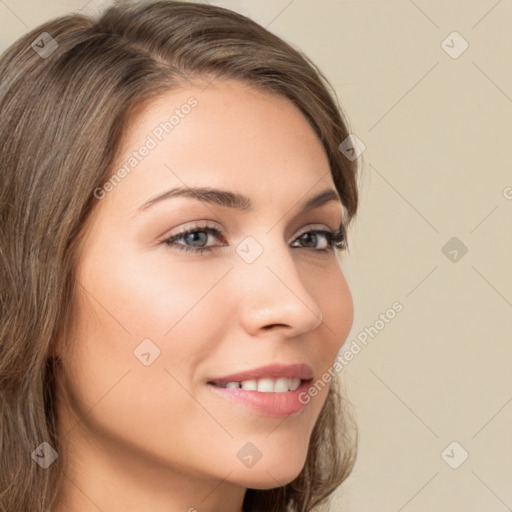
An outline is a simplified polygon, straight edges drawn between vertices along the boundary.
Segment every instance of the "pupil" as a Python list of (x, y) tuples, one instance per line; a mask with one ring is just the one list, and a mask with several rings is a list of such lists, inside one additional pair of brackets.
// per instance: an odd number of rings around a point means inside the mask
[(308, 245), (313, 247), (316, 246), (316, 240), (317, 234), (307, 233), (302, 236), (306, 237), (306, 244), (308, 243), (307, 239), (309, 239), (310, 243), (312, 240), (312, 243)]
[[(189, 233), (187, 236), (187, 240), (193, 242), (194, 242), (198, 241), (198, 237), (199, 235), (199, 242), (202, 234), (203, 238), (206, 238), (206, 233), (202, 232), (192, 232), (194, 233)], [(207, 240), (203, 240), (204, 243)]]

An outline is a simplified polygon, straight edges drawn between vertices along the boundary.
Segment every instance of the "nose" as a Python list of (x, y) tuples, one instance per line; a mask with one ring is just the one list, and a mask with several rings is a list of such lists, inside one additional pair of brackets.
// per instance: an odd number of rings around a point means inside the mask
[(259, 331), (276, 330), (281, 330), (283, 336), (294, 337), (316, 329), (322, 322), (322, 312), (317, 302), (307, 289), (294, 261), (293, 256), (294, 249), (287, 249), (285, 245), (276, 248), (274, 243), (274, 248), (266, 247), (263, 253), (257, 260), (250, 264), (241, 261), (237, 270), (239, 274), (239, 292), (241, 296), (239, 311), (240, 319), (246, 332), (256, 336)]

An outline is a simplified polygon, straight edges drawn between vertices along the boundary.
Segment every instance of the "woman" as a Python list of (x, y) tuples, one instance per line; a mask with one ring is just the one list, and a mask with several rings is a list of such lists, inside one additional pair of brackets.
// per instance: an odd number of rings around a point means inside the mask
[(152, 2), (110, 7), (97, 19), (73, 14), (42, 25), (13, 44), (0, 59), (1, 223), (0, 422), (1, 510), (11, 512), (164, 511), (312, 511), (348, 477), (355, 461), (355, 443), (346, 412), (342, 411), (333, 363), (352, 326), (352, 299), (338, 262), (347, 228), (357, 209), (356, 164), (337, 148), (350, 136), (340, 108), (324, 77), (305, 56), (251, 20), (223, 8), (186, 2)]

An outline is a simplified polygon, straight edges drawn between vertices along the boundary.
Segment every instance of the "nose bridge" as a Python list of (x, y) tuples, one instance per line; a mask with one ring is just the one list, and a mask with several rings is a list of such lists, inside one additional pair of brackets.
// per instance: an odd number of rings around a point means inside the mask
[(237, 263), (241, 283), (242, 293), (241, 315), (242, 321), (246, 323), (246, 328), (253, 331), (259, 328), (276, 324), (289, 326), (290, 335), (315, 329), (322, 322), (322, 312), (317, 302), (306, 287), (298, 271), (293, 256), (293, 251), (298, 249), (290, 249), (276, 231), (269, 234), (261, 235), (257, 238), (250, 236), (246, 237), (237, 247), (236, 251), (239, 259)]

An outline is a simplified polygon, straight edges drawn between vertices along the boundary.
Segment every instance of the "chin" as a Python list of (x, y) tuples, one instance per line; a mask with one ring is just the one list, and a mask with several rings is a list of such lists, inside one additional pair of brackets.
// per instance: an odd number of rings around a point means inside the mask
[(296, 472), (287, 472), (284, 474), (279, 473), (277, 475), (272, 472), (272, 477), (267, 473), (254, 474), (252, 477), (237, 479), (236, 483), (242, 487), (260, 490), (268, 490), (284, 486), (291, 482), (299, 475), (302, 468), (301, 468)]
[(305, 464), (305, 460), (298, 461), (288, 460), (284, 456), (283, 459), (264, 462), (262, 458), (256, 465), (251, 468), (240, 470), (236, 476), (232, 475), (239, 485), (248, 488), (264, 490), (283, 486), (294, 480), (301, 472)]

